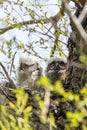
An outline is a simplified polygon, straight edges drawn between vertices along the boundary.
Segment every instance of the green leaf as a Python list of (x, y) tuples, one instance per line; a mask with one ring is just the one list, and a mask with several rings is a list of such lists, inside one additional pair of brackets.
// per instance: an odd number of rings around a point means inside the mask
[(49, 116), (51, 125), (55, 127), (56, 126), (55, 121), (55, 119), (53, 113), (49, 113), (51, 114)]
[(52, 91), (53, 90), (53, 86), (51, 85), (50, 81), (46, 76), (42, 76), (38, 82), (37, 80), (37, 85), (41, 85), (47, 88)]
[(64, 95), (65, 93), (64, 88), (63, 90), (62, 83), (59, 81), (57, 81), (53, 87), (55, 92), (61, 95)]
[(75, 120), (79, 122), (81, 122), (83, 120), (84, 116), (85, 115), (81, 112), (73, 112), (75, 113), (68, 111), (66, 114), (67, 118), (71, 120), (71, 121), (75, 121)]
[(80, 91), (80, 93), (86, 96), (87, 96), (87, 88), (85, 87), (83, 87)]
[(61, 3), (61, 2), (62, 1), (58, 0), (58, 5), (62, 4)]
[(86, 65), (87, 65), (87, 54), (86, 56), (83, 52), (80, 57), (80, 61)]

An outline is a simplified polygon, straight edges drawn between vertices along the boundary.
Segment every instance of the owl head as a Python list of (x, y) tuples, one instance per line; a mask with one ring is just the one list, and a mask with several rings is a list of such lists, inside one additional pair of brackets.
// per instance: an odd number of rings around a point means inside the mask
[(42, 73), (42, 67), (41, 69), (39, 58), (35, 56), (30, 55), (26, 57), (21, 57), (19, 61), (19, 66), (17, 72), (18, 70), (17, 74), (18, 76), (17, 80), (18, 78), (17, 84), (24, 86), (27, 85), (25, 86), (32, 87), (35, 83), (35, 81), (37, 81), (41, 75)]
[(63, 81), (66, 77), (67, 64), (67, 60), (63, 58), (50, 58), (48, 61), (46, 69), (46, 76), (50, 79), (52, 83), (54, 83), (58, 80)]

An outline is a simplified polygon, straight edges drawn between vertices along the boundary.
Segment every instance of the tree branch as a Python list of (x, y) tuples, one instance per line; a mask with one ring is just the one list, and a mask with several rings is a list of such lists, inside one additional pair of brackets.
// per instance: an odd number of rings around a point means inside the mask
[(2, 34), (12, 29), (17, 28), (21, 28), (21, 27), (26, 25), (35, 24), (39, 23), (44, 24), (51, 22), (55, 19), (57, 19), (57, 22), (60, 18), (60, 14), (59, 16), (60, 12), (58, 12), (55, 16), (43, 19), (37, 19), (25, 21), (16, 23), (17, 24), (13, 24), (9, 26), (4, 28), (0, 28), (0, 34)]
[(83, 40), (84, 40), (84, 45), (86, 43), (87, 45), (87, 35), (80, 22), (76, 16), (74, 15), (72, 16), (69, 8), (66, 0), (63, 0), (64, 5), (66, 9), (66, 10), (68, 13), (72, 21), (79, 33)]
[(84, 6), (84, 7), (80, 15), (79, 14), (79, 18), (80, 24), (84, 19), (86, 16), (87, 18), (87, 2)]
[(0, 62), (0, 66), (1, 66), (9, 82), (10, 87), (15, 89), (16, 87), (16, 86), (13, 81), (10, 77), (3, 64), (1, 63), (3, 62)]

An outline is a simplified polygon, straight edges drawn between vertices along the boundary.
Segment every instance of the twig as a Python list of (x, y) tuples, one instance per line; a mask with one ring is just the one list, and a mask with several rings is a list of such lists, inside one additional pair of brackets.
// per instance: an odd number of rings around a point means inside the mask
[(16, 53), (18, 52), (16, 51), (13, 56), (11, 65), (10, 72), (10, 76), (11, 74), (13, 65)]
[(81, 6), (79, 2), (75, 0), (72, 0), (78, 8), (81, 8)]
[(15, 90), (16, 86), (13, 81), (10, 77), (3, 64), (1, 63), (3, 62), (0, 62), (0, 66), (1, 66), (9, 82), (10, 87), (14, 88)]
[(4, 91), (4, 88), (2, 88), (6, 85), (6, 81), (4, 85), (4, 86), (1, 86), (0, 84), (0, 91), (1, 89), (0, 94), (2, 90), (2, 95), (4, 95), (7, 99), (13, 103), (13, 101), (9, 98), (8, 94)]
[(79, 18), (80, 24), (84, 19), (86, 16), (87, 18), (87, 3), (86, 3), (80, 15), (79, 14)]
[(73, 66), (78, 68), (81, 69), (87, 69), (87, 66), (80, 63), (79, 63), (72, 61), (72, 63), (71, 61), (69, 65), (73, 67)]

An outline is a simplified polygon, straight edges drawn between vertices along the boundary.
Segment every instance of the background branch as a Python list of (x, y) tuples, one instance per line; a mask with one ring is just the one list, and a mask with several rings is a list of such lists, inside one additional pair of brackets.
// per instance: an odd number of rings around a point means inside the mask
[(39, 23), (44, 24), (48, 23), (55, 19), (58, 21), (60, 18), (60, 14), (59, 16), (60, 12), (58, 12), (55, 16), (43, 19), (37, 19), (25, 21), (14, 24), (13, 24), (10, 26), (4, 28), (0, 28), (0, 34), (2, 34), (12, 29), (17, 28), (22, 28), (20, 27), (24, 26), (32, 24), (36, 24)]
[(10, 77), (7, 71), (6, 70), (6, 69), (2, 63), (3, 62), (0, 62), (0, 66), (1, 66), (9, 82), (10, 87), (15, 89), (16, 87), (16, 86), (13, 81)]

